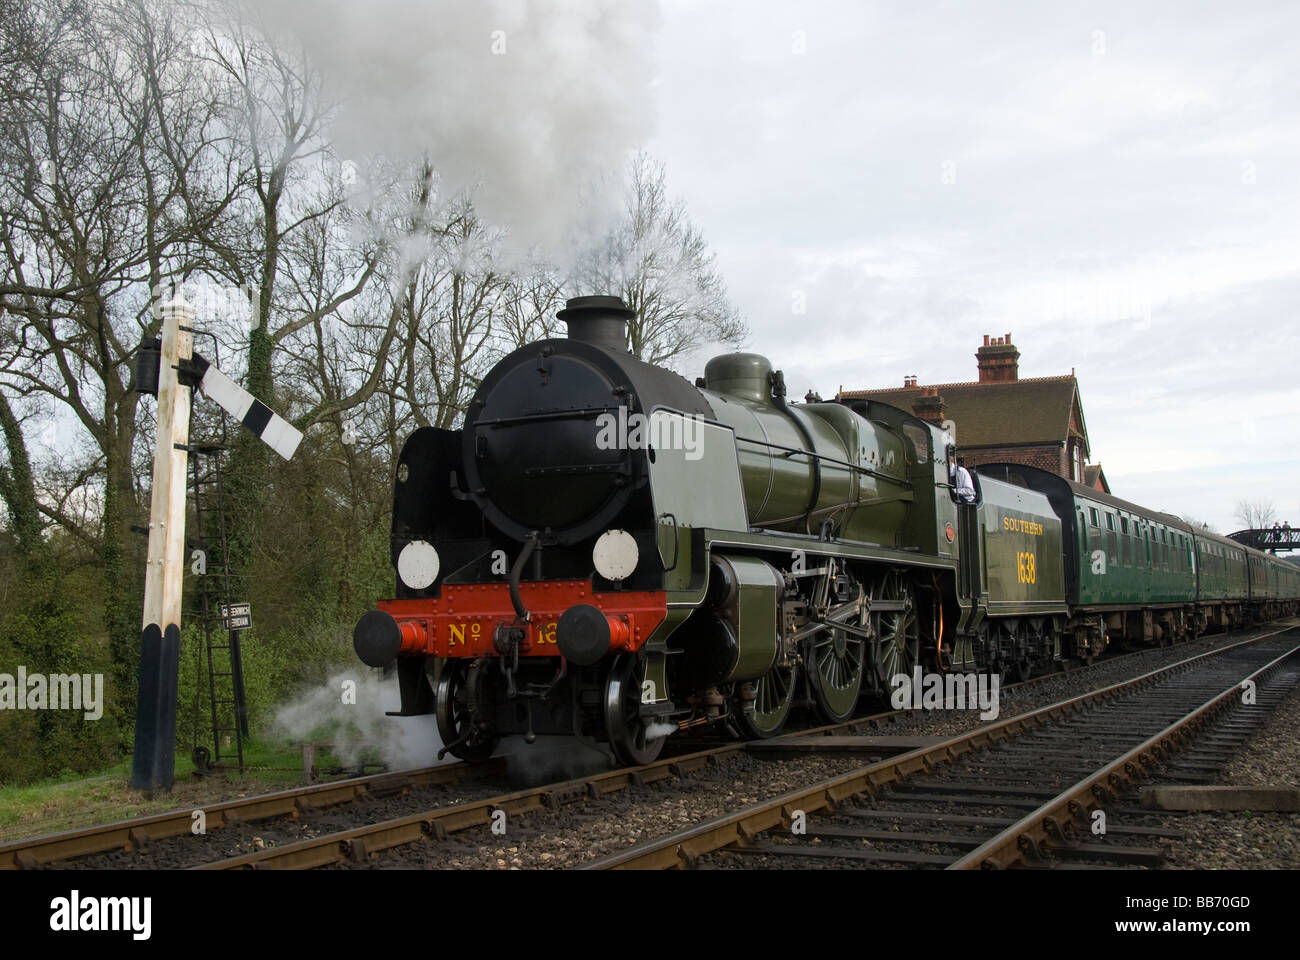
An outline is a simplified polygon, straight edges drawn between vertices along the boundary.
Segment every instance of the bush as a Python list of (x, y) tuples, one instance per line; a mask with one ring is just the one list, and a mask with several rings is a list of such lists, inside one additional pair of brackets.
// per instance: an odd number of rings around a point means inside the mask
[(119, 729), (115, 706), (122, 693), (113, 689), (113, 672), (107, 644), (98, 623), (87, 615), (87, 606), (76, 600), (94, 594), (83, 572), (64, 577), (34, 575), (28, 569), (18, 578), (16, 565), (5, 569), (7, 603), (0, 610), (0, 671), (16, 679), (19, 667), (25, 667), (28, 675), (77, 674), (103, 677), (100, 719), (87, 720), (84, 709), (0, 710), (0, 784), (24, 784), (54, 776), (94, 772), (118, 760)]

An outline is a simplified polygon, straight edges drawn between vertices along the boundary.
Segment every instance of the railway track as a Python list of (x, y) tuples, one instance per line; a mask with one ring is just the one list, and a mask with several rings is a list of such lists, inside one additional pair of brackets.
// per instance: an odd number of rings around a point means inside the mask
[[(605, 797), (632, 787), (689, 777), (730, 757), (746, 753), (747, 744), (732, 742), (695, 750), (684, 740), (685, 753), (641, 767), (607, 771), (572, 780), (455, 802), (456, 795), (484, 791), (463, 789), (466, 784), (479, 781), (491, 783), (505, 773), (506, 758), (479, 765), (456, 763), (397, 773), (387, 773), (300, 788), (203, 806), (206, 837), (194, 838), (193, 808), (56, 834), (0, 844), (0, 869), (38, 868), (92, 857), (94, 866), (150, 865), (179, 866), (194, 856), (195, 839), (211, 839), (225, 828), (268, 824), (266, 848), (232, 857), (213, 851), (204, 867), (304, 867), (364, 861), (368, 854), (425, 837), (444, 837), (477, 826), (488, 825), (495, 810), (513, 817), (537, 811), (554, 810), (578, 800)], [(312, 818), (324, 811), (339, 812), (358, 801), (382, 801), (402, 797), (417, 813), (350, 829), (333, 830), (330, 823), (314, 824)], [(892, 711), (783, 734), (779, 742), (825, 735), (857, 735), (889, 728), (909, 715)], [(1082, 678), (1101, 667), (1113, 667), (1125, 659), (1155, 654), (1155, 650), (1109, 658), (1094, 666), (1071, 671), (1070, 678)], [(874, 753), (884, 756), (897, 751), (905, 740), (878, 737)], [(1023, 692), (1062, 676), (1056, 672), (1004, 688)], [(429, 790), (448, 794), (433, 807), (419, 805)], [(130, 852), (130, 861), (105, 862), (105, 856)], [(168, 846), (187, 848), (184, 857), (167, 857)]]
[(506, 767), (502, 760), (482, 765), (455, 763), (408, 771), (378, 774), (324, 783), (195, 807), (186, 807), (163, 813), (0, 844), (0, 869), (29, 869), (114, 851), (143, 853), (172, 838), (193, 838), (196, 810), (202, 810), (205, 830), (210, 831), (275, 818), (297, 819), (306, 814), (367, 798), (381, 798), (421, 788), (454, 787), (466, 779), (501, 773)]
[[(1129, 798), (1168, 760), (1172, 779), (1202, 781), (1238, 747), (1254, 723), (1300, 681), (1300, 642), (1293, 627), (1187, 661), (812, 785), (590, 863), (592, 869), (658, 869), (691, 866), (806, 867), (810, 865), (968, 869), (1059, 866), (1153, 866), (1163, 859), (1159, 841), (1176, 837), (1176, 831), (1124, 819), (1146, 819)], [(1174, 754), (1227, 711), (1237, 712), (1185, 758)], [(1242, 706), (1243, 686), (1253, 683), (1254, 707)]]

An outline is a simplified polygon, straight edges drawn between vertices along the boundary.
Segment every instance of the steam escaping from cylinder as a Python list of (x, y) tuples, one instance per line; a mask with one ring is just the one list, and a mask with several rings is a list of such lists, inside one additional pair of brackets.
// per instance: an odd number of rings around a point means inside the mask
[(646, 725), (646, 738), (653, 739), (670, 735), (678, 732), (679, 728), (676, 724), (657, 722), (653, 722)]
[(509, 225), (520, 250), (563, 234), (581, 197), (605, 172), (621, 169), (628, 153), (652, 134), (651, 49), (660, 18), (655, 0), (472, 0), (373, 0), (367, 4), (343, 0), (235, 0), (243, 14), (273, 37), (300, 46), (319, 71), (326, 98), (338, 104), (331, 134), (340, 156), (358, 163), (377, 153), (396, 159), (429, 158), (440, 177), (443, 196), (476, 186), (476, 204), (486, 222)]
[[(330, 744), (328, 751), (338, 757), (344, 767), (355, 768), (363, 762), (382, 762), (390, 770), (414, 769), (436, 764), (436, 752), (442, 746), (433, 716), (395, 717), (386, 715), (386, 711), (399, 709), (400, 699), (395, 682), (384, 679), (378, 671), (359, 668), (336, 674), (320, 685), (307, 688), (277, 710), (272, 733), (296, 743), (309, 741)], [(449, 757), (442, 762), (451, 763), (456, 759)]]

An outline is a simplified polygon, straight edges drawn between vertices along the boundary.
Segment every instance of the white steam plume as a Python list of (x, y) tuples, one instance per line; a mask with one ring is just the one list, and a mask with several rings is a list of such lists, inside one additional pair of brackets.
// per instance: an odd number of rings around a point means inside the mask
[[(436, 764), (437, 751), (442, 747), (433, 716), (397, 717), (387, 716), (386, 711), (399, 709), (399, 696), (395, 677), (385, 681), (379, 672), (360, 667), (334, 675), (322, 685), (304, 690), (291, 702), (279, 708), (275, 716), (274, 733), (297, 742), (312, 741), (332, 743), (331, 751), (346, 767), (355, 767), (364, 759), (380, 759), (392, 770), (414, 769)], [(455, 758), (448, 756), (443, 762), (454, 762)]]
[(477, 185), (476, 203), (485, 221), (509, 226), (516, 246), (548, 245), (570, 225), (582, 189), (603, 173), (620, 170), (629, 151), (644, 142), (652, 131), (651, 48), (660, 17), (655, 0), (310, 0), (256, 0), (254, 17), (270, 34), (299, 43), (322, 73), (326, 95), (341, 104), (332, 136), (341, 155), (361, 160), (377, 153), (398, 159), (428, 156), (441, 177), (444, 195)]

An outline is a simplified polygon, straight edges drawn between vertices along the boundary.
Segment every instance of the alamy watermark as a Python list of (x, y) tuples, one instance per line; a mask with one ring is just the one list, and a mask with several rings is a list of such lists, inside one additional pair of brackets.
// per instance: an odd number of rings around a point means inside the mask
[(84, 896), (74, 888), (67, 897), (56, 897), (51, 902), (50, 930), (58, 932), (129, 932), (136, 941), (150, 940), (151, 935), (151, 915), (152, 901), (150, 897), (104, 897)]
[(914, 709), (937, 710), (945, 709), (972, 710), (978, 709), (980, 720), (995, 720), (999, 714), (999, 678), (995, 675), (979, 673), (925, 673), (918, 665), (911, 675), (897, 674), (891, 678), (891, 705), (896, 709)]
[(668, 415), (649, 417), (641, 413), (629, 413), (625, 406), (620, 406), (616, 415), (610, 412), (601, 413), (596, 419), (597, 428), (596, 447), (601, 450), (683, 450), (688, 461), (700, 460), (703, 456), (704, 420), (697, 416)]
[(26, 666), (19, 666), (16, 675), (0, 672), (0, 710), (67, 710), (84, 711), (84, 719), (93, 721), (98, 720), (103, 716), (104, 674), (28, 674)]

